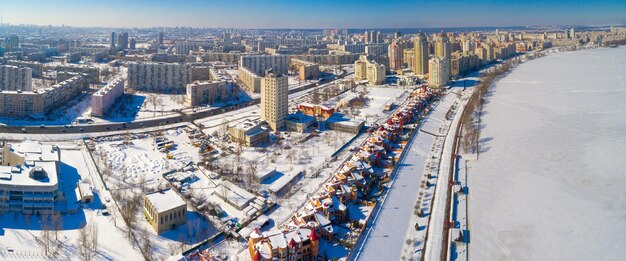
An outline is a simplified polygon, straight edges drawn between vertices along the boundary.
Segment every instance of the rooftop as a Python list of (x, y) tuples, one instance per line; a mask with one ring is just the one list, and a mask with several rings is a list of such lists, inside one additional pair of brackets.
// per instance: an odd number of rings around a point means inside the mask
[(151, 203), (158, 212), (162, 212), (176, 208), (182, 206), (186, 206), (186, 202), (174, 191), (170, 189), (166, 190), (147, 194), (145, 196)]

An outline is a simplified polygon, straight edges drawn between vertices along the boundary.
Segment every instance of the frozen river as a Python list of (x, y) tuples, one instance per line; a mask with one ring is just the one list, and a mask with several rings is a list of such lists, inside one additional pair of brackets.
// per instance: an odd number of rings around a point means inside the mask
[(507, 76), (498, 82), (488, 100), (482, 120), (484, 127), (481, 134), (482, 153), (478, 162), (473, 160), (469, 162), (470, 220), (472, 236), (470, 260), (624, 260), (623, 248), (626, 240), (626, 47), (597, 49), (554, 54), (520, 65)]

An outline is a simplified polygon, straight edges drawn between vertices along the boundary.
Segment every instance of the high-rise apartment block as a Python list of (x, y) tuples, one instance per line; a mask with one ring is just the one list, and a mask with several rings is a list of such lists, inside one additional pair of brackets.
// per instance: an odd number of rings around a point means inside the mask
[(417, 37), (414, 40), (414, 46), (413, 53), (414, 57), (413, 62), (413, 71), (415, 74), (424, 75), (428, 73), (428, 64), (429, 54), (428, 41), (426, 37), (423, 33), (419, 33)]
[(116, 40), (116, 48), (120, 49), (121, 50), (130, 48), (129, 47), (129, 36), (128, 32), (122, 32), (124, 33), (119, 33), (119, 34)]
[(163, 32), (159, 32), (158, 35), (157, 44), (159, 45), (163, 45), (164, 34)]
[(130, 63), (128, 66), (128, 87), (132, 89), (142, 90), (156, 92), (172, 92), (183, 93), (187, 85), (192, 82), (192, 66), (188, 64), (166, 63), (156, 63), (148, 62), (146, 63)]
[(269, 125), (271, 129), (275, 131), (285, 127), (285, 121), (288, 114), (288, 77), (278, 72), (269, 69), (262, 80), (261, 89), (261, 116)]
[(21, 67), (9, 65), (0, 65), (0, 90), (15, 91), (32, 91), (32, 69), (27, 67)]
[(88, 87), (88, 78), (83, 74), (74, 75), (74, 76), (56, 84), (51, 87), (40, 90), (24, 91), (4, 91), (0, 92), (0, 116), (21, 117), (34, 117), (41, 116), (48, 112), (72, 99)]
[(436, 57), (429, 60), (429, 82), (430, 86), (439, 88), (448, 83), (449, 77), (450, 68), (448, 67), (450, 63), (448, 62), (446, 58), (440, 57)]
[(391, 70), (401, 70), (403, 66), (404, 62), (403, 61), (403, 56), (404, 46), (402, 42), (398, 40), (394, 40), (389, 46), (388, 49), (389, 61), (389, 65)]

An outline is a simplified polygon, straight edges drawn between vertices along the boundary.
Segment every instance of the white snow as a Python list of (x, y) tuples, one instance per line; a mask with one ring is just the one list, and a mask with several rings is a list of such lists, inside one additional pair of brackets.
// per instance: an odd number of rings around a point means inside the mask
[[(364, 232), (362, 245), (357, 246), (351, 260), (400, 260), (407, 257), (403, 251), (406, 243), (405, 239), (412, 239), (409, 248), (417, 248), (420, 252), (423, 245), (424, 229), (415, 232), (415, 222), (419, 223), (420, 227), (426, 225), (426, 219), (414, 219), (414, 205), (416, 201), (428, 202), (432, 200), (433, 187), (425, 187), (423, 181), (425, 182), (425, 174), (437, 169), (432, 162), (437, 162), (441, 154), (442, 145), (449, 127), (450, 121), (445, 119), (446, 112), (455, 104), (458, 99), (457, 95), (449, 93), (436, 106), (417, 134), (412, 139), (408, 145), (408, 149), (400, 160), (395, 171), (395, 177), (389, 191), (381, 200), (371, 219), (371, 223)], [(420, 207), (425, 213), (431, 213), (428, 204)], [(433, 134), (421, 131), (421, 129), (436, 130)]]
[[(473, 160), (469, 163), (468, 185), (470, 189), (470, 225), (472, 237), (470, 245), (470, 259), (477, 260), (623, 260), (622, 246), (626, 243), (626, 178), (623, 167), (626, 163), (626, 47), (558, 53), (522, 64), (497, 83), (487, 101), (482, 120), (484, 127), (481, 133), (481, 152), (479, 161)], [(467, 155), (466, 159), (475, 159), (475, 155)]]

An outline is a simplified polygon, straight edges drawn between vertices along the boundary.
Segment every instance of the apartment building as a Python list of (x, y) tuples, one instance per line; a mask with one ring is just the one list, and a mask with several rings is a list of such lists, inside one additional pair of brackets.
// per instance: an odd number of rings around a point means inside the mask
[(418, 36), (414, 40), (414, 46), (413, 53), (414, 57), (413, 62), (413, 72), (416, 74), (423, 75), (428, 73), (428, 66), (429, 52), (428, 41), (426, 37), (423, 33), (419, 33)]
[(384, 83), (386, 74), (385, 66), (376, 62), (372, 60), (368, 59), (368, 56), (362, 55), (359, 60), (355, 62), (355, 76), (354, 78), (356, 81), (367, 80), (369, 84), (380, 84)]
[(0, 65), (0, 90), (13, 91), (32, 91), (32, 69), (27, 67), (21, 67), (10, 65)]
[(441, 57), (436, 57), (429, 60), (429, 83), (432, 87), (436, 87), (438, 88), (444, 86), (448, 82), (450, 75), (450, 68), (448, 67), (450, 63), (447, 60), (447, 58)]
[(121, 97), (124, 93), (124, 79), (118, 77), (110, 82), (105, 86), (92, 95), (91, 104), (91, 116), (104, 116), (106, 113), (119, 97)]
[(228, 85), (226, 81), (199, 81), (187, 85), (186, 90), (185, 105), (193, 107), (212, 104), (216, 102), (223, 102), (231, 100), (233, 98), (229, 90)]
[(56, 84), (51, 87), (43, 89), (25, 92), (21, 91), (0, 91), (0, 116), (19, 117), (38, 117), (43, 115), (60, 106), (73, 98), (88, 87), (87, 77), (83, 74), (79, 74)]
[(130, 63), (128, 66), (128, 87), (132, 89), (154, 92), (177, 93), (182, 93), (185, 91), (187, 84), (192, 83), (192, 66), (188, 64), (168, 63), (158, 63), (148, 62), (146, 63)]

